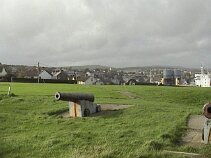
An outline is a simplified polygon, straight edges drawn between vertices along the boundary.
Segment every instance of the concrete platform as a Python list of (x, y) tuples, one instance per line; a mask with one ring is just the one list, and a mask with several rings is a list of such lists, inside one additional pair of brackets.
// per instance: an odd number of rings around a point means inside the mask
[(204, 143), (203, 145), (202, 138), (202, 130), (204, 125), (205, 117), (202, 115), (192, 115), (189, 117), (188, 126), (187, 124), (188, 128), (187, 132), (182, 138), (182, 145), (186, 145), (195, 147), (205, 145)]
[[(115, 104), (100, 104), (101, 108), (102, 111), (95, 113), (91, 114), (90, 117), (103, 116), (107, 116), (111, 115), (117, 111), (120, 110), (132, 107), (133, 106), (135, 105), (131, 105)], [(65, 112), (64, 112), (60, 114), (63, 118), (67, 118), (70, 117), (69, 112), (69, 111)]]

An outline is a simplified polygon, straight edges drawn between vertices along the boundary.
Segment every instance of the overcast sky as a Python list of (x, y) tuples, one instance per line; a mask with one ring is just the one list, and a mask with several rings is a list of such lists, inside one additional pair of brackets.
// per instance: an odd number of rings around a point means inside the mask
[(0, 62), (7, 64), (20, 64), (35, 65), (38, 61), (46, 65), (57, 66), (91, 65), (96, 64), (116, 67), (137, 66), (162, 65), (193, 67), (199, 67), (203, 64), (211, 68), (211, 0), (0, 0)]

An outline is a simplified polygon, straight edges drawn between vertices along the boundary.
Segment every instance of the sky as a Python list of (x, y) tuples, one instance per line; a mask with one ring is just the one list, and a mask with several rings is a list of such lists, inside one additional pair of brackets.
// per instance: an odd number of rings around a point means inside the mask
[(44, 66), (66, 66), (89, 65), (100, 65), (116, 67), (147, 66), (155, 65), (193, 67), (199, 68), (202, 64), (207, 67), (211, 68), (211, 0), (29, 0), (0, 0), (0, 62), (6, 64), (36, 65), (38, 61)]

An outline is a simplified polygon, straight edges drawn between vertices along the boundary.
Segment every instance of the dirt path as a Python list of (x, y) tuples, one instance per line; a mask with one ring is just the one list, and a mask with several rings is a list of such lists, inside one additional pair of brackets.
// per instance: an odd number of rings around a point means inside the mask
[(125, 109), (133, 106), (135, 105), (124, 105), (120, 104), (122, 105), (118, 104), (100, 104), (101, 106), (102, 111), (109, 110), (116, 110)]
[(119, 93), (125, 96), (126, 96), (131, 99), (134, 99), (138, 97), (136, 94), (126, 91), (119, 91)]

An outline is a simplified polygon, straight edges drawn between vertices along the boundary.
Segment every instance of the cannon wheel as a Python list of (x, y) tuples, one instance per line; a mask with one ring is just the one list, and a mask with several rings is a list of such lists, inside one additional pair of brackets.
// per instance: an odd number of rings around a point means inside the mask
[(101, 107), (102, 106), (98, 105), (96, 107), (96, 112), (100, 112), (101, 111)]
[(90, 110), (89, 109), (85, 109), (84, 112), (84, 116), (86, 117), (90, 115)]

